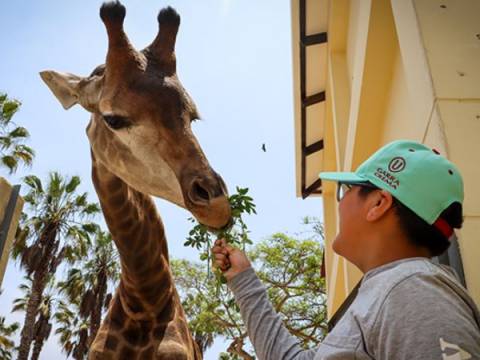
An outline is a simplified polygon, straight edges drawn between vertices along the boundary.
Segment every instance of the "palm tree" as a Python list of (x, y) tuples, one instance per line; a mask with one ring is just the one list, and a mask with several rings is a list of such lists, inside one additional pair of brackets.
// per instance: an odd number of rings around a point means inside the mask
[(12, 351), (15, 345), (13, 341), (12, 342), (11, 337), (18, 329), (20, 324), (15, 323), (8, 325), (5, 322), (5, 317), (0, 317), (0, 358), (6, 360), (11, 360), (12, 356)]
[(34, 150), (22, 143), (29, 137), (28, 131), (23, 127), (16, 126), (11, 120), (13, 116), (17, 111), (21, 104), (16, 100), (8, 99), (7, 94), (0, 94), (0, 166), (6, 167), (11, 175), (18, 167), (19, 163), (23, 163), (25, 165), (30, 165), (34, 156)]
[[(43, 296), (38, 311), (38, 315), (35, 322), (34, 329), (34, 345), (31, 360), (38, 360), (41, 351), (45, 342), (48, 338), (51, 332), (52, 326), (51, 320), (52, 314), (52, 310), (55, 300), (53, 288), (54, 278), (51, 278), (48, 282), (46, 289), (46, 292)], [(28, 283), (22, 283), (19, 287), (23, 293), (23, 297), (15, 299), (13, 302), (13, 307), (12, 312), (19, 311), (26, 311), (31, 294), (32, 280), (28, 275), (25, 279)]]
[(60, 300), (57, 311), (55, 314), (55, 319), (58, 325), (55, 331), (55, 334), (59, 335), (59, 340), (65, 353), (69, 357), (71, 354), (75, 360), (83, 360), (88, 351), (88, 334), (89, 322), (79, 315), (80, 304), (77, 302), (71, 302), (68, 304)]
[(22, 329), (18, 360), (27, 360), (31, 345), (35, 335), (35, 321), (41, 304), (44, 291), (48, 280), (54, 276), (59, 265), (65, 261), (72, 263), (79, 257), (86, 254), (91, 235), (98, 229), (97, 225), (86, 221), (99, 212), (98, 204), (87, 202), (87, 193), (77, 194), (76, 191), (80, 182), (79, 177), (63, 178), (58, 172), (52, 172), (45, 188), (39, 178), (33, 175), (25, 177), (24, 182), (28, 188), (28, 192), (24, 197), (25, 202), (29, 205), (31, 216), (23, 215), (16, 237), (11, 255), (16, 259), (20, 259), (21, 265), (32, 278), (31, 296), (29, 297), (25, 312), (25, 321)]
[(108, 292), (109, 284), (114, 284), (119, 278), (120, 269), (119, 266), (118, 253), (114, 245), (110, 234), (102, 231), (98, 230), (96, 234), (94, 244), (91, 248), (85, 261), (80, 263), (78, 267), (70, 269), (66, 280), (57, 284), (62, 292), (66, 294), (69, 301), (74, 304), (79, 304), (79, 314), (83, 319), (88, 320), (89, 326), (88, 339), (87, 344), (90, 345), (94, 339), (100, 326), (103, 310), (107, 308), (113, 295)]

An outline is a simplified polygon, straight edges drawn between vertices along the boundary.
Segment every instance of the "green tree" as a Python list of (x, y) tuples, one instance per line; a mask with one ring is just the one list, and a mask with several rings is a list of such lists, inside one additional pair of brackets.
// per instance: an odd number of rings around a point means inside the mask
[(13, 115), (17, 112), (21, 104), (18, 100), (9, 99), (7, 95), (0, 93), (0, 166), (6, 167), (11, 175), (13, 173), (17, 170), (19, 164), (31, 165), (34, 155), (34, 150), (24, 144), (25, 140), (30, 136), (26, 128), (15, 125), (12, 120)]
[[(258, 275), (265, 285), (270, 299), (275, 309), (283, 318), (286, 328), (297, 337), (304, 348), (309, 348), (318, 344), (326, 334), (326, 309), (325, 282), (320, 275), (320, 271), (323, 252), (321, 234), (315, 228), (308, 238), (292, 237), (282, 233), (275, 234), (254, 246), (248, 254)], [(232, 295), (225, 287), (218, 287), (217, 282), (210, 278), (204, 265), (195, 264), (185, 260), (172, 260), (171, 265), (183, 306), (188, 318), (191, 331), (203, 351), (208, 348), (216, 337), (222, 336), (230, 341), (227, 352), (221, 355), (222, 359), (254, 359), (246, 330)], [(308, 224), (317, 224), (309, 221)]]
[(286, 328), (299, 339), (304, 348), (309, 348), (319, 344), (325, 335), (327, 329), (325, 285), (325, 279), (320, 277), (320, 273), (323, 251), (321, 243), (314, 239), (299, 240), (281, 233), (276, 233), (267, 241), (260, 242), (250, 253), (250, 257), (256, 266), (258, 275), (267, 288), (268, 294), (276, 311), (282, 315)]
[(101, 323), (103, 311), (107, 308), (112, 297), (112, 293), (108, 293), (109, 285), (112, 285), (118, 281), (120, 272), (118, 254), (110, 234), (102, 231), (98, 230), (95, 236), (95, 240), (93, 245), (88, 252), (88, 256), (80, 261), (76, 266), (69, 270), (68, 275), (65, 281), (59, 282), (58, 286), (66, 296), (68, 301), (74, 306), (79, 303), (79, 315), (88, 322), (89, 326), (87, 345), (90, 346), (97, 333)]
[(12, 335), (17, 331), (19, 327), (19, 323), (6, 324), (5, 317), (0, 316), (0, 358), (6, 360), (12, 360), (12, 353), (14, 349), (15, 345), (13, 340), (11, 340)]
[(211, 345), (216, 337), (220, 336), (224, 336), (229, 339), (235, 339), (240, 337), (244, 334), (244, 330), (240, 315), (231, 294), (222, 287), (219, 288), (216, 281), (209, 275), (205, 265), (191, 262), (183, 259), (171, 259), (170, 264), (175, 281), (176, 287), (182, 300), (182, 304), (188, 319), (189, 327), (193, 337), (203, 352)]
[(90, 236), (99, 228), (96, 224), (88, 222), (92, 216), (100, 212), (97, 204), (88, 202), (86, 193), (78, 194), (77, 189), (80, 183), (79, 177), (63, 178), (58, 172), (51, 172), (45, 188), (39, 178), (35, 176), (27, 176), (24, 181), (28, 189), (24, 199), (29, 209), (30, 216), (23, 214), (16, 236), (12, 252), (13, 257), (20, 260), (21, 265), (32, 279), (31, 295), (25, 310), (25, 320), (22, 328), (18, 360), (27, 360), (35, 333), (35, 322), (48, 280), (54, 276), (59, 265), (66, 261), (72, 263), (80, 256), (84, 256), (87, 252)]

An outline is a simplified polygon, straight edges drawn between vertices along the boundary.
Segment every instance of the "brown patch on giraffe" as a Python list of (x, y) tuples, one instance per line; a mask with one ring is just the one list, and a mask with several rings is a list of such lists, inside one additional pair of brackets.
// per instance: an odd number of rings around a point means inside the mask
[(123, 194), (121, 194), (122, 198), (122, 203), (120, 203), (114, 206), (112, 204), (112, 213), (116, 216), (121, 216), (129, 212), (131, 204), (127, 201), (125, 201)]
[(126, 313), (125, 312), (117, 295), (113, 298), (112, 303), (113, 303), (110, 309), (109, 308), (108, 318), (113, 328), (117, 328), (118, 329), (123, 327), (127, 319)]
[(144, 321), (142, 320), (137, 321), (137, 322), (140, 328), (140, 331), (144, 333), (148, 333), (148, 334), (152, 333), (153, 329), (153, 324), (154, 326), (153, 320), (148, 320)]
[[(119, 353), (120, 356), (119, 357), (120, 360), (133, 360), (137, 359), (137, 354), (135, 350), (130, 347), (126, 345), (124, 345), (121, 349)], [(167, 358), (164, 359), (168, 359), (168, 356)]]
[(135, 223), (130, 229), (126, 230), (125, 234), (119, 235), (123, 239), (135, 238), (137, 236), (141, 229), (141, 224), (137, 223)]
[(144, 245), (148, 244), (148, 240), (150, 239), (150, 231), (151, 231), (149, 226), (145, 225), (141, 228), (140, 233), (140, 238), (144, 239), (145, 242), (141, 245), (146, 246)]
[(146, 345), (148, 341), (148, 336), (144, 338), (140, 332), (138, 327), (134, 326), (132, 322), (130, 325), (122, 330), (122, 335), (124, 339), (127, 343), (133, 347), (138, 348), (136, 347), (141, 346), (140, 342), (142, 341), (145, 343), (142, 345)]
[(140, 299), (135, 295), (127, 292), (125, 289), (126, 284), (122, 280), (119, 287), (120, 298), (121, 296), (122, 307), (128, 317), (135, 318), (135, 315), (145, 312), (145, 309)]
[(125, 198), (123, 193), (120, 190), (119, 192), (115, 192), (111, 193), (108, 199), (109, 204), (112, 208), (113, 209), (118, 209), (117, 212), (123, 212), (120, 210), (126, 206), (124, 205), (128, 205), (128, 203)]
[(117, 335), (111, 334), (110, 333), (107, 337), (105, 344), (105, 347), (110, 350), (114, 351), (116, 350), (119, 343), (119, 339), (118, 339)]
[[(151, 284), (153, 285), (147, 286), (142, 288), (145, 301), (151, 306), (160, 306), (163, 304), (159, 304), (159, 299), (157, 294), (161, 291), (161, 285), (156, 284), (158, 285)], [(169, 289), (169, 293), (171, 292)]]
[[(134, 259), (134, 263), (133, 266), (137, 269), (139, 277), (146, 277), (150, 275), (152, 271), (150, 262), (146, 258), (139, 257), (136, 259)], [(142, 288), (140, 288), (140, 291), (142, 291)]]
[(147, 349), (140, 353), (140, 358), (143, 359), (153, 359), (154, 351), (154, 347), (152, 344), (151, 346), (147, 348)]
[(158, 338), (162, 338), (164, 336), (166, 328), (166, 325), (159, 325), (155, 327), (154, 326), (153, 332), (153, 336), (158, 339)]
[[(175, 313), (173, 307), (166, 304), (165, 309), (157, 314), (156, 319), (155, 319), (157, 324), (160, 325), (167, 324), (171, 322), (174, 317)], [(154, 331), (159, 329), (155, 328)]]
[(131, 228), (135, 225), (136, 222), (134, 218), (128, 217), (127, 218), (119, 219), (119, 220), (116, 224), (116, 229), (117, 227), (118, 231), (124, 232)]
[[(114, 193), (119, 192), (119, 194), (122, 190), (124, 186), (124, 184), (119, 178), (115, 177), (108, 182), (107, 181), (106, 191), (111, 194)], [(109, 199), (110, 201), (110, 197), (109, 195)]]

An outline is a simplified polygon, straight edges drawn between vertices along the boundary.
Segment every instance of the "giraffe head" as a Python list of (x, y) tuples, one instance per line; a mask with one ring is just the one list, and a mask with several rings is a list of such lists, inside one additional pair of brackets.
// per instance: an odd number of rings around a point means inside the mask
[(77, 103), (93, 114), (87, 132), (94, 158), (109, 170), (138, 191), (165, 199), (189, 210), (201, 223), (216, 228), (224, 226), (230, 219), (231, 213), (225, 185), (222, 179), (210, 166), (191, 128), (191, 123), (199, 117), (195, 104), (178, 79), (176, 72), (175, 44), (180, 18), (174, 9), (169, 7), (161, 10), (158, 16), (159, 31), (153, 42), (141, 51), (137, 51), (131, 44), (123, 29), (123, 23), (126, 12), (125, 7), (117, 1), (103, 4), (100, 10), (100, 16), (106, 27), (108, 38), (108, 51), (105, 64), (96, 68), (90, 76), (86, 77), (52, 71), (44, 71), (39, 74), (66, 110)]

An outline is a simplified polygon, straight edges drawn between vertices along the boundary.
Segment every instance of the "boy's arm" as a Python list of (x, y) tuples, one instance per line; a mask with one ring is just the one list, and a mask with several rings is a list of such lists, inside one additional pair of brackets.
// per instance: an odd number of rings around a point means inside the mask
[(302, 349), (297, 339), (289, 333), (284, 326), (280, 315), (275, 312), (269, 300), (264, 286), (254, 272), (253, 268), (248, 268), (231, 279), (228, 283), (229, 288), (231, 289), (240, 308), (242, 317), (247, 327), (249, 337), (254, 347), (256, 354), (260, 360), (310, 360), (314, 358), (316, 351)]

